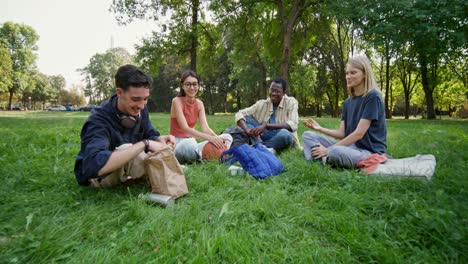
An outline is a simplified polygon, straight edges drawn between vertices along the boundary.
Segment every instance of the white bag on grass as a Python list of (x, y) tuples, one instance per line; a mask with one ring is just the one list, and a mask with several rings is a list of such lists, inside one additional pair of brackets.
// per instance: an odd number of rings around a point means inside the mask
[(375, 170), (368, 175), (391, 176), (400, 176), (422, 178), (430, 180), (434, 174), (436, 165), (436, 160), (434, 156), (429, 154), (430, 155), (417, 155), (413, 157), (398, 159), (388, 159), (383, 163), (379, 164)]

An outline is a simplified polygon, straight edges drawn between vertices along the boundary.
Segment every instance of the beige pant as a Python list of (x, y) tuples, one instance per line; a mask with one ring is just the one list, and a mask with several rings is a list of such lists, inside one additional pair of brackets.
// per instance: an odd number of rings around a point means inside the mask
[[(106, 177), (100, 181), (96, 178), (90, 179), (90, 186), (98, 188), (106, 188), (115, 186), (121, 184), (125, 182), (129, 179), (137, 179), (141, 178), (146, 177), (144, 165), (144, 160), (147, 155), (143, 150), (139, 155), (119, 169), (111, 173)], [(116, 151), (119, 151), (133, 145), (131, 144), (124, 144), (116, 148)]]

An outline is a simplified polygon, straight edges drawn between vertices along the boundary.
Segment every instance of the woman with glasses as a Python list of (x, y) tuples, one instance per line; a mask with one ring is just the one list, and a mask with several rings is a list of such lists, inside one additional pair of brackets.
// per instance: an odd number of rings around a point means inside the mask
[[(178, 94), (172, 101), (170, 117), (170, 134), (176, 138), (176, 143), (175, 155), (180, 163), (188, 163), (204, 159), (219, 159), (221, 152), (227, 150), (232, 142), (232, 138), (229, 134), (225, 134), (218, 136), (209, 126), (206, 118), (204, 105), (202, 101), (196, 97), (198, 93), (200, 85), (200, 77), (194, 71), (188, 70), (182, 73), (179, 85), (180, 90)], [(194, 129), (198, 120), (200, 123), (201, 132)], [(197, 143), (196, 139), (203, 140), (201, 143)]]
[(373, 153), (384, 154), (386, 151), (386, 133), (385, 108), (382, 99), (381, 93), (378, 89), (371, 65), (367, 57), (363, 55), (359, 55), (350, 59), (346, 66), (346, 74), (347, 88), (349, 97), (344, 101), (341, 120), (339, 129), (334, 130), (325, 128), (321, 126), (314, 120), (310, 119), (303, 124), (309, 128), (336, 139), (336, 141), (316, 132), (306, 131), (303, 135), (304, 152), (306, 160), (319, 160), (339, 167), (354, 168), (359, 161), (366, 158)]

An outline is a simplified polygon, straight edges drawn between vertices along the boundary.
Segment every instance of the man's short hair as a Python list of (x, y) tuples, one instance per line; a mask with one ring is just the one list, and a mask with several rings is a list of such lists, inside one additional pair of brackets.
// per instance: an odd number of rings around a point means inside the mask
[(133, 65), (128, 64), (120, 67), (117, 71), (115, 78), (115, 84), (117, 88), (121, 88), (126, 92), (130, 86), (140, 88), (145, 88), (150, 89), (152, 86), (152, 78), (140, 69)]
[(283, 92), (286, 93), (287, 91), (287, 83), (283, 78), (279, 77), (278, 77), (274, 79), (273, 78), (272, 83), (276, 83), (281, 85), (283, 89)]

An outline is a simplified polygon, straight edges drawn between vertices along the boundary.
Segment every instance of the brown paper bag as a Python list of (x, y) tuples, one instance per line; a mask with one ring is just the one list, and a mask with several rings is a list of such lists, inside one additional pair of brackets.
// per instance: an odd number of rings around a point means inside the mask
[(153, 193), (167, 195), (176, 198), (180, 197), (188, 193), (188, 190), (184, 173), (172, 150), (168, 147), (158, 152), (151, 153), (144, 159), (146, 173), (150, 181)]

